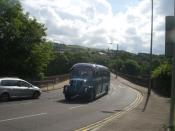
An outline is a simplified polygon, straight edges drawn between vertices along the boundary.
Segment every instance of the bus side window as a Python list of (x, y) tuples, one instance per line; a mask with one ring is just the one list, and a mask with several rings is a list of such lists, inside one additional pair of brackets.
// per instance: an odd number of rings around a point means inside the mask
[(97, 77), (98, 79), (100, 75), (99, 74), (99, 70), (97, 70)]
[(107, 81), (106, 77), (107, 79), (106, 74), (107, 76), (105, 69), (104, 72), (104, 80), (105, 84)]
[(95, 78), (98, 78), (98, 70), (95, 70)]

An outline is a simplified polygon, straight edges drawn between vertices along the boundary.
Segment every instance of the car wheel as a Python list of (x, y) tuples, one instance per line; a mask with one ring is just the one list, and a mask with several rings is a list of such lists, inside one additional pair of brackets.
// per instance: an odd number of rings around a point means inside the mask
[(8, 93), (4, 93), (0, 96), (0, 100), (4, 102), (9, 100), (10, 97)]
[(40, 95), (41, 94), (37, 91), (36, 90), (33, 94), (33, 98), (35, 99), (39, 99), (38, 98)]

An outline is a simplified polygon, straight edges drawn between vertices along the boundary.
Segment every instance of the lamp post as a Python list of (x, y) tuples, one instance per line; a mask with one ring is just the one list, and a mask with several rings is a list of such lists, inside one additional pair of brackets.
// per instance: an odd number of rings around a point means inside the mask
[(150, 48), (150, 72), (149, 76), (150, 74), (149, 78), (150, 76), (149, 81), (148, 93), (148, 97), (151, 93), (152, 85), (151, 73), (152, 71), (152, 50), (153, 36), (153, 0), (151, 0), (151, 35)]
[(150, 67), (149, 72), (149, 84), (148, 88), (146, 101), (143, 109), (144, 112), (146, 108), (148, 103), (150, 94), (151, 94), (152, 84), (151, 74), (152, 70), (152, 50), (153, 36), (153, 0), (151, 0), (151, 33), (150, 48), (150, 63), (149, 67), (150, 65), (149, 69)]

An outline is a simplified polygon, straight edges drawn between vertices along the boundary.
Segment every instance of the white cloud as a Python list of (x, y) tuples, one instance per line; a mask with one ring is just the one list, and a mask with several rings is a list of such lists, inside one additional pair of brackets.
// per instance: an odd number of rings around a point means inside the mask
[[(44, 23), (47, 29), (48, 38), (55, 41), (59, 42), (63, 42), (69, 44), (77, 44), (86, 46), (91, 47), (106, 48), (110, 47), (111, 48), (116, 49), (116, 44), (119, 44), (119, 49), (121, 49), (133, 52), (149, 52), (150, 38), (150, 28), (151, 0), (146, 0), (138, 1), (136, 5), (129, 5), (125, 11), (118, 12), (114, 14), (112, 11), (112, 7), (110, 3), (106, 0), (48, 0), (22, 0), (22, 4), (25, 11), (29, 12), (31, 16), (35, 17), (40, 22)], [(164, 53), (164, 25), (165, 15), (173, 15), (173, 0), (154, 0), (154, 49), (153, 48), (154, 53)], [(108, 44), (112, 42), (113, 44)]]

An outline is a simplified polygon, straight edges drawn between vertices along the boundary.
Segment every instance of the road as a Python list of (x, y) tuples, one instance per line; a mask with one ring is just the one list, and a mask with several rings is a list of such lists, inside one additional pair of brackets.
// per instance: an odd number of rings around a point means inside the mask
[(111, 84), (109, 94), (102, 97), (92, 102), (88, 103), (81, 101), (76, 100), (69, 103), (66, 103), (61, 89), (47, 92), (43, 92), (40, 98), (35, 100), (34, 99), (22, 100), (15, 100), (8, 102), (0, 103), (0, 130), (3, 131), (61, 131), (65, 131), (76, 130), (84, 127), (98, 121), (105, 120), (103, 119), (125, 111), (126, 107), (129, 109), (132, 104), (137, 98), (138, 92), (125, 85), (121, 83), (113, 76), (111, 80)]

